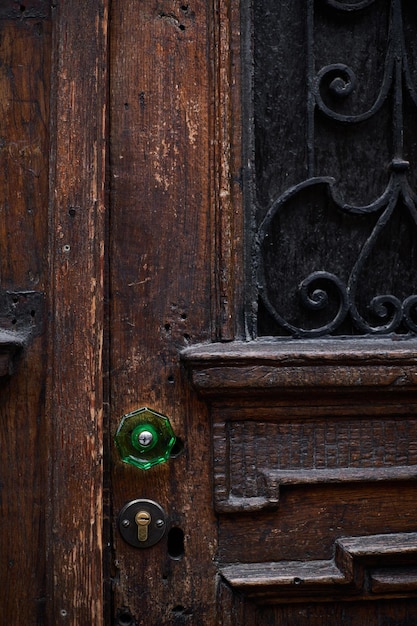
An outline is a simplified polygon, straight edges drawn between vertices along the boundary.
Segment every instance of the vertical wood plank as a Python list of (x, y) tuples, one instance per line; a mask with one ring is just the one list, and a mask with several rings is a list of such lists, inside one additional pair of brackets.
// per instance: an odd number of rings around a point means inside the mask
[(208, 43), (213, 60), (212, 88), (214, 95), (211, 121), (213, 177), (213, 197), (211, 209), (213, 213), (213, 248), (214, 292), (212, 318), (214, 322), (214, 340), (229, 341), (238, 336), (244, 336), (244, 321), (240, 310), (243, 288), (243, 247), (242, 176), (240, 137), (241, 133), (240, 88), (240, 14), (238, 4), (227, 0), (215, 0), (211, 32)]
[[(0, 8), (0, 289), (45, 291), (47, 276), (47, 244), (48, 166), (48, 132), (51, 30), (47, 10), (28, 16), (19, 10), (18, 19), (14, 19), (11, 2), (2, 2)], [(46, 504), (46, 463), (44, 399), (45, 353), (45, 336), (39, 335), (30, 342), (12, 377), (0, 385), (0, 617), (1, 623), (44, 624), (45, 594), (45, 527), (44, 511)]]
[(56, 625), (62, 623), (80, 626), (103, 623), (102, 540), (102, 490), (103, 485), (102, 398), (103, 300), (105, 215), (104, 202), (107, 34), (107, 0), (76, 0), (69, 3), (62, 2), (54, 8), (53, 93), (50, 210), (51, 331), (50, 352), (51, 356), (47, 395), (48, 417), (51, 437), (50, 472), (49, 566), (48, 570), (50, 602), (48, 623)]
[[(211, 3), (201, 0), (182, 2), (171, 0), (155, 1), (114, 0), (112, 4), (111, 35), (111, 334), (111, 397), (113, 434), (122, 415), (140, 406), (148, 406), (169, 416), (175, 433), (184, 443), (184, 453), (168, 462), (145, 471), (123, 464), (114, 453), (112, 492), (114, 497), (114, 518), (128, 500), (141, 497), (154, 499), (162, 505), (168, 516), (166, 537), (150, 549), (136, 550), (123, 542), (116, 528), (114, 536), (116, 557), (115, 600), (116, 624), (127, 624), (129, 614), (134, 624), (188, 624), (212, 626), (216, 625), (214, 556), (216, 539), (216, 524), (212, 507), (210, 429), (207, 408), (197, 399), (181, 369), (180, 351), (191, 343), (211, 340), (212, 269), (211, 176), (209, 113), (211, 104), (210, 61), (207, 39), (212, 17)], [(180, 529), (184, 534), (184, 549), (168, 545), (170, 528)]]

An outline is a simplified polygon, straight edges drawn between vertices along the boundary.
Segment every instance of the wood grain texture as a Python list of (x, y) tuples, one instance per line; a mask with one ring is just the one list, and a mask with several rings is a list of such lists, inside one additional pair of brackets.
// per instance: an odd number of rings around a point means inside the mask
[(213, 423), (214, 485), (216, 511), (221, 512), (256, 511), (278, 508), (281, 488), (300, 485), (357, 483), (377, 483), (383, 481), (408, 481), (417, 479), (417, 465), (414, 416), (400, 418), (397, 414), (370, 418), (360, 414), (348, 417), (343, 414), (343, 408), (339, 407), (338, 413), (306, 420), (304, 415), (290, 419), (275, 412), (276, 422), (272, 418), (274, 412), (271, 408), (268, 420), (257, 419), (257, 409), (253, 409), (252, 419), (245, 421), (228, 421), (227, 411), (223, 416), (227, 421)]
[(371, 589), (373, 593), (394, 593), (398, 591), (402, 593), (407, 592), (417, 592), (417, 567), (390, 567), (392, 568), (377, 569), (373, 570), (370, 575), (370, 579)]
[(233, 395), (261, 395), (287, 392), (293, 390), (298, 392), (307, 389), (326, 392), (349, 390), (349, 395), (353, 392), (388, 391), (393, 398), (396, 391), (415, 391), (417, 379), (415, 340), (411, 339), (397, 341), (391, 338), (378, 340), (361, 339), (356, 341), (328, 340), (235, 342), (231, 344), (218, 344), (194, 346), (183, 351), (182, 358), (191, 371), (191, 380), (202, 395), (215, 397)]
[(414, 500), (416, 491), (415, 482), (398, 484), (387, 482), (367, 485), (321, 485), (293, 488), (282, 488), (279, 509), (275, 512), (265, 511), (256, 514), (252, 512), (222, 515), (219, 526), (219, 561), (225, 563), (241, 562), (246, 563), (268, 561), (290, 561), (327, 560), (332, 558), (335, 540), (348, 536), (415, 532)]
[[(137, 5), (119, 2), (113, 5), (112, 64), (112, 128), (111, 329), (112, 423), (114, 431), (122, 414), (139, 406), (149, 405), (171, 417), (174, 427), (187, 444), (184, 455), (143, 475), (114, 459), (113, 482), (115, 514), (128, 498), (155, 497), (169, 512), (169, 525), (185, 525), (185, 555), (176, 564), (169, 560), (167, 541), (160, 542), (151, 553), (137, 552), (122, 543), (115, 530), (115, 593), (116, 623), (145, 619), (151, 623), (289, 624), (308, 623), (308, 609), (256, 609), (222, 583), (218, 584), (218, 613), (214, 616), (211, 591), (203, 588), (201, 570), (215, 552), (214, 543), (210, 545), (214, 527), (210, 505), (211, 466), (208, 461), (209, 415), (180, 378), (178, 352), (188, 343), (234, 338), (242, 303), (230, 305), (239, 290), (240, 267), (230, 267), (239, 252), (240, 218), (233, 216), (234, 203), (230, 176), (233, 169), (231, 82), (231, 44), (239, 27), (231, 15), (231, 3), (215, 3), (214, 42), (218, 45), (213, 82), (216, 100), (208, 138), (216, 143), (207, 160), (201, 140), (198, 163), (189, 130), (189, 106), (204, 101), (202, 79), (206, 65), (197, 47), (205, 42), (198, 32), (211, 16), (200, 3), (147, 2)], [(372, 425), (379, 425), (378, 412), (412, 423), (416, 388), (415, 342), (399, 345), (391, 339), (385, 343), (365, 341), (361, 343), (258, 343), (208, 346), (204, 343), (183, 353), (195, 387), (211, 406), (216, 446), (213, 464), (220, 475), (223, 454), (233, 467), (235, 480), (226, 485), (237, 500), (242, 494), (242, 476), (248, 477), (248, 491), (264, 486), (255, 471), (258, 450), (268, 462), (268, 430), (274, 429), (288, 409), (294, 420), (286, 420), (287, 436), (295, 422), (312, 424), (326, 415), (317, 428), (325, 429), (333, 417), (363, 415), (375, 415)], [(332, 559), (335, 542), (344, 534), (411, 532), (415, 525), (414, 505), (415, 487), (408, 474), (401, 485), (400, 497), (390, 469), (383, 484), (370, 484), (369, 474), (353, 475), (359, 469), (344, 463), (350, 474), (344, 483), (332, 474), (330, 484), (322, 484), (322, 476), (302, 474), (303, 482), (283, 486), (279, 511), (220, 511), (218, 562), (234, 563), (249, 575), (253, 564), (289, 560), (302, 561)], [(325, 597), (332, 608), (314, 607), (314, 624), (341, 624), (357, 615), (360, 623), (383, 623), (383, 602), (355, 604), (354, 611), (340, 607), (331, 593)], [(275, 163), (286, 186), (303, 167), (294, 134), (281, 130), (280, 142), (266, 132)], [(303, 2), (259, 3), (254, 9), (268, 21), (267, 6), (281, 15), (303, 10)], [(204, 193), (197, 198), (202, 201), (196, 225), (195, 190), (205, 188), (216, 206), (208, 222)], [(388, 614), (401, 623), (410, 623), (409, 603), (388, 606)], [(290, 78), (299, 68), (305, 76), (303, 59), (285, 49)], [(329, 462), (336, 454), (335, 432), (329, 427), (324, 446)], [(241, 411), (251, 426), (233, 441), (223, 431), (238, 429)], [(303, 22), (298, 18), (291, 50), (297, 52), (303, 40)], [(256, 444), (257, 410), (265, 417), (258, 448)], [(294, 427), (294, 442), (281, 448), (297, 458), (297, 433)], [(208, 273), (214, 258), (217, 275), (211, 295)], [(354, 434), (352, 441), (367, 455), (368, 441)], [(301, 140), (306, 129), (293, 120), (291, 107), (288, 113)], [(200, 116), (197, 137), (205, 140), (205, 119)], [(204, 535), (206, 543), (191, 533), (190, 523)], [(215, 158), (215, 174), (208, 180), (207, 169)], [(299, 433), (302, 456), (308, 437)], [(282, 142), (291, 149), (288, 161)], [(152, 585), (151, 602), (144, 592)], [(207, 578), (216, 571), (206, 567)], [(294, 95), (300, 105), (303, 93)]]
[[(356, 595), (371, 596), (375, 602), (385, 597), (414, 595), (415, 536), (411, 534), (413, 554), (407, 572), (398, 570), (409, 557), (399, 548), (395, 554), (390, 553), (389, 535), (379, 537), (378, 546), (370, 546), (371, 536), (349, 541), (338, 538), (362, 533), (409, 533), (414, 530), (415, 466), (415, 436), (414, 341), (357, 341), (268, 341), (194, 346), (185, 350), (182, 355), (197, 389), (210, 405), (213, 423), (215, 501), (219, 515), (219, 562), (235, 564), (226, 567), (226, 579), (239, 592), (245, 587), (248, 594), (262, 605), (269, 602), (317, 602), (321, 595), (331, 602), (338, 596), (351, 601)], [(367, 582), (373, 575), (373, 570), (363, 569), (362, 558), (379, 570), (372, 585)], [(334, 542), (343, 548), (333, 563)], [(235, 570), (240, 572), (240, 584), (233, 579)], [(250, 603), (243, 602), (246, 611), (251, 615)], [(272, 624), (280, 623), (277, 611)], [(290, 575), (297, 583), (287, 583)], [(307, 580), (306, 587), (297, 581)], [(272, 554), (276, 562), (270, 564)]]
[(402, 600), (398, 599), (388, 599), (377, 602), (373, 601), (328, 602), (328, 601), (303, 604), (297, 603), (278, 605), (259, 605), (249, 602), (244, 605), (237, 598), (230, 607), (226, 602), (227, 592), (231, 595), (230, 590), (225, 586), (221, 599), (225, 607), (226, 617), (224, 623), (228, 626), (239, 626), (243, 624), (264, 624), (276, 626), (321, 626), (325, 624), (329, 626), (357, 626), (357, 624), (392, 624), (396, 626), (415, 626), (415, 599)]
[[(43, 291), (47, 282), (48, 141), (51, 29), (47, 11), (43, 19), (26, 19), (19, 13), (19, 20), (5, 19), (4, 9), (12, 5), (3, 2), (0, 14), (0, 288), (13, 291), (17, 289)], [(47, 449), (45, 442), (44, 380), (46, 368), (45, 335), (38, 334), (22, 353), (13, 376), (0, 385), (0, 527), (0, 612), (3, 623), (23, 623), (29, 625), (45, 623), (45, 519), (47, 471)], [(2, 318), (1, 327), (8, 321)]]
[(241, 311), (241, 304), (244, 298), (244, 266), (241, 262), (244, 247), (243, 228), (244, 218), (242, 192), (242, 153), (240, 143), (241, 107), (241, 64), (240, 49), (241, 43), (237, 26), (240, 21), (239, 5), (229, 0), (215, 0), (212, 25), (208, 35), (208, 41), (213, 60), (212, 90), (214, 94), (210, 125), (213, 147), (211, 155), (212, 163), (212, 187), (213, 241), (214, 297), (212, 303), (212, 319), (214, 323), (213, 340), (228, 341), (244, 335), (244, 321)]
[[(346, 537), (336, 541), (334, 558), (327, 561), (287, 561), (229, 565), (221, 569), (222, 575), (232, 587), (262, 604), (278, 602), (291, 602), (295, 599), (310, 603), (317, 602), (324, 596), (342, 596), (344, 600), (372, 595), (375, 599), (387, 595), (404, 597), (415, 592), (417, 545), (417, 533), (399, 533), (371, 536)], [(398, 563), (397, 568), (389, 567), (394, 562)], [(404, 563), (411, 564), (407, 568)]]
[[(29, 344), (20, 345), (19, 366), (10, 379), (10, 362), (0, 350), (0, 446), (1, 461), (0, 608), (4, 623), (86, 626), (94, 624), (180, 626), (414, 626), (416, 621), (415, 453), (417, 345), (415, 340), (259, 341), (209, 344), (244, 336), (242, 175), (241, 169), (240, 6), (230, 1), (112, 0), (109, 48), (107, 40), (107, 0), (59, 2), (5, 0), (0, 8), (0, 206), (0, 290), (34, 290), (48, 294), (47, 335), (41, 322)], [(145, 472), (121, 463), (110, 440), (122, 415), (145, 404), (169, 416), (183, 453)], [(103, 558), (103, 519), (110, 508), (113, 521), (128, 499), (153, 498), (167, 511), (167, 533), (158, 545), (141, 551), (126, 545), (113, 524), (113, 564), (109, 577)], [(281, 146), (267, 136), (269, 150), (284, 182), (301, 168), (296, 150), (288, 163), (281, 161), (284, 146), (295, 142), (281, 127)], [(108, 353), (110, 418), (108, 442), (103, 446), (103, 349)], [(110, 130), (110, 211), (105, 211), (105, 143)], [(270, 4), (283, 17), (304, 4), (297, 0)], [(110, 454), (111, 484), (103, 495), (103, 454)], [(291, 51), (299, 45), (284, 50), (291, 77), (302, 62)], [(103, 585), (111, 581), (114, 592), (108, 612), (103, 599)], [(183, 551), (171, 531), (183, 531)], [(110, 125), (106, 126), (108, 85), (110, 89)], [(217, 515), (212, 501), (215, 482)], [(264, 0), (255, 7), (261, 17)]]
[[(114, 519), (126, 501), (142, 497), (153, 499), (162, 505), (168, 516), (167, 535), (150, 550), (138, 550), (126, 545), (114, 528), (115, 584), (114, 603), (117, 625), (131, 616), (132, 621), (154, 624), (216, 624), (214, 588), (215, 521), (211, 503), (209, 422), (207, 411), (182, 375), (179, 353), (188, 343), (209, 340), (211, 336), (211, 196), (209, 114), (211, 104), (210, 83), (210, 61), (207, 48), (207, 32), (213, 18), (208, 3), (198, 0), (189, 2), (116, 0), (112, 4), (111, 37), (111, 211), (110, 271), (111, 309), (111, 429), (113, 434), (123, 414), (145, 405), (169, 416), (175, 433), (184, 443), (184, 453), (177, 458), (145, 471), (121, 463), (114, 450), (112, 479), (113, 509)], [(174, 526), (184, 532), (184, 556), (174, 559), (168, 552), (169, 531)]]
[[(279, 626), (332, 626), (339, 626), (376, 625), (415, 626), (415, 599), (395, 600), (376, 602), (328, 602), (303, 605), (297, 604), (278, 607), (259, 607), (251, 621), (246, 623), (274, 625)], [(246, 622), (236, 621), (233, 626)], [(250, 608), (247, 613), (252, 616)]]
[(104, 238), (104, 201), (107, 44), (107, 6), (105, 1), (60, 3), (53, 11), (54, 30), (53, 47), (53, 96), (51, 148), (50, 221), (50, 279), (49, 292), (51, 313), (49, 377), (47, 383), (47, 412), (50, 440), (49, 475), (49, 496), (51, 504), (48, 522), (48, 624), (66, 623), (78, 626), (103, 623), (102, 529), (103, 501), (102, 381)]

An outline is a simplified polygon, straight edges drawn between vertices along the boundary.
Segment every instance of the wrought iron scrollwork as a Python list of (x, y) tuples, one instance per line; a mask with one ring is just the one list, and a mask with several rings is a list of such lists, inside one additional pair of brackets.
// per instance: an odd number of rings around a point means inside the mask
[(359, 11), (374, 4), (375, 4), (376, 0), (361, 0), (357, 2), (347, 2), (343, 0), (324, 0), (325, 4), (329, 6), (343, 11), (350, 12)]
[[(417, 249), (417, 196), (410, 183), (410, 167), (404, 147), (404, 97), (408, 99), (408, 106), (417, 107), (417, 90), (410, 67), (403, 22), (403, 0), (390, 0), (388, 16), (386, 52), (380, 87), (373, 101), (360, 110), (361, 103), (355, 105), (352, 112), (345, 107), (357, 89), (359, 79), (352, 67), (340, 62), (325, 65), (316, 70), (314, 54), (314, 30), (315, 10), (318, 3), (328, 11), (343, 12), (359, 15), (364, 11), (379, 9), (377, 0), (348, 1), (338, 0), (308, 0), (306, 4), (308, 85), (306, 107), (307, 129), (308, 177), (279, 195), (270, 205), (258, 228), (255, 248), (258, 267), (258, 289), (262, 303), (282, 333), (300, 337), (313, 337), (331, 334), (344, 334), (346, 327), (353, 334), (417, 333), (417, 281), (402, 279), (402, 286), (398, 291), (391, 282), (387, 287), (393, 290), (376, 293), (364, 286), (364, 274), (372, 284), (369, 269), (373, 255), (383, 237), (389, 242), (390, 226), (398, 221), (397, 233), (410, 233), (413, 240), (410, 250)], [(389, 105), (391, 113), (390, 172), (384, 191), (373, 201), (364, 205), (345, 202), (337, 180), (333, 177), (317, 175), (315, 163), (315, 126), (318, 115), (338, 126), (354, 127), (374, 118), (381, 109)], [(283, 258), (289, 254), (284, 229), (296, 201), (303, 206), (308, 206), (307, 218), (326, 205), (327, 216), (336, 211), (340, 216), (339, 220), (353, 226), (357, 220), (365, 224), (361, 241), (355, 241), (355, 234), (350, 236), (348, 259), (344, 266), (322, 253), (319, 267), (312, 267), (306, 276), (300, 277)], [(417, 274), (417, 252), (407, 260), (401, 259), (401, 250), (392, 261), (399, 273)], [(299, 254), (306, 256), (309, 248), (314, 249), (317, 243), (305, 236)], [(343, 246), (341, 237), (334, 247), (336, 257)], [(338, 226), (333, 226), (332, 239), (339, 238)], [(291, 285), (291, 280), (298, 280), (297, 285)]]

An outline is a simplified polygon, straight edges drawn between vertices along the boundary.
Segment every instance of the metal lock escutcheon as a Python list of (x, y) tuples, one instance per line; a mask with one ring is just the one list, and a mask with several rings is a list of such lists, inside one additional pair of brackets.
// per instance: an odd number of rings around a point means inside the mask
[(125, 541), (134, 547), (141, 548), (147, 548), (152, 546), (159, 542), (165, 534), (166, 526), (166, 515), (162, 507), (157, 503), (151, 500), (145, 499), (138, 499), (126, 503), (119, 513), (117, 523), (120, 534)]

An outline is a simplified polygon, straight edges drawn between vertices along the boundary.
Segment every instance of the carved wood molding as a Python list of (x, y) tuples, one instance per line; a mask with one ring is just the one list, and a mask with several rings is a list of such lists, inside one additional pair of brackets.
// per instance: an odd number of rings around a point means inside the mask
[(413, 339), (401, 340), (391, 339), (336, 340), (253, 342), (196, 346), (183, 352), (182, 356), (190, 372), (192, 383), (201, 395), (211, 404), (214, 465), (214, 499), (216, 511), (223, 514), (276, 510), (279, 505), (281, 489), (299, 485), (373, 483), (384, 481), (408, 481), (417, 479), (417, 449), (415, 445), (415, 422), (417, 379), (417, 342)]
[(313, 602), (323, 601), (323, 596), (345, 600), (360, 599), (376, 599), (386, 597), (405, 597), (417, 594), (417, 533), (397, 533), (389, 534), (341, 538), (335, 541), (334, 559), (307, 562), (301, 561), (266, 563), (239, 563), (222, 567), (220, 571), (223, 577), (233, 589), (242, 593), (259, 603), (306, 601)]
[(367, 338), (354, 340), (334, 339), (296, 341), (290, 340), (239, 342), (195, 346), (182, 352), (184, 362), (190, 371), (192, 383), (201, 395), (215, 402), (233, 395), (246, 396), (273, 394), (284, 391), (327, 392), (346, 392), (353, 393), (372, 390), (379, 393), (417, 390), (417, 341), (412, 338), (402, 339), (395, 336), (384, 339), (371, 339)]
[(264, 421), (260, 418), (225, 421), (219, 421), (218, 411), (213, 414), (214, 483), (215, 506), (218, 513), (241, 513), (275, 510), (279, 507), (281, 489), (304, 485), (378, 483), (385, 481), (403, 482), (417, 479), (417, 452), (415, 444), (415, 426), (413, 417), (338, 416), (334, 417), (324, 416), (308, 422), (296, 418), (286, 419), (271, 411), (272, 420)]

